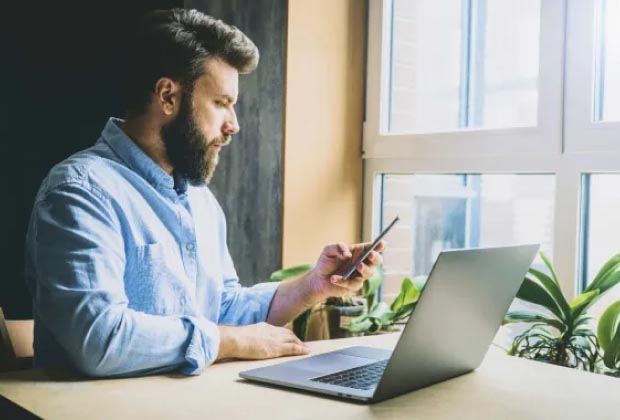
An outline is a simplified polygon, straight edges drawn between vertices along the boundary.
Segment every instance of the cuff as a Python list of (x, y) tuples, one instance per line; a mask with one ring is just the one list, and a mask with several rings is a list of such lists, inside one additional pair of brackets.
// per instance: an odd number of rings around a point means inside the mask
[(258, 305), (258, 310), (255, 315), (256, 317), (256, 322), (261, 322), (266, 321), (269, 310), (272, 301), (276, 291), (280, 284), (279, 282), (268, 282), (266, 283), (260, 283), (255, 285), (248, 289), (249, 294), (251, 295), (253, 299)]
[(186, 375), (200, 375), (204, 369), (215, 361), (219, 352), (220, 338), (219, 330), (216, 324), (201, 317), (187, 317), (185, 320), (191, 324), (191, 338), (185, 353), (185, 359), (187, 363), (181, 368), (181, 372)]

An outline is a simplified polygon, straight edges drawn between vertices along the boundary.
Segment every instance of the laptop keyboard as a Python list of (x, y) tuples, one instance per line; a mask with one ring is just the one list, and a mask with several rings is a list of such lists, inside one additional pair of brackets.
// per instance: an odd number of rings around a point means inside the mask
[(343, 371), (312, 379), (310, 380), (324, 383), (364, 390), (368, 390), (376, 386), (380, 379), (388, 363), (389, 359)]

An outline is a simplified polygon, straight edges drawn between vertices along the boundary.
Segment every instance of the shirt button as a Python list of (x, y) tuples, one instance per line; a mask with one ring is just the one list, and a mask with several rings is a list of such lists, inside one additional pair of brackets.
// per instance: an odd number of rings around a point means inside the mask
[(189, 251), (193, 251), (195, 247), (194, 243), (187, 243), (186, 245), (186, 249)]

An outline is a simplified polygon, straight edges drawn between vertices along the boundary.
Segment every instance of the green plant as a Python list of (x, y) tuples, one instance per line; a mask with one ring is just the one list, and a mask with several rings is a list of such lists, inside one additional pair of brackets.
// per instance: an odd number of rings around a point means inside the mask
[(616, 301), (607, 308), (601, 316), (598, 323), (597, 334), (598, 340), (601, 348), (604, 352), (603, 363), (609, 369), (611, 374), (615, 376), (620, 376), (620, 301)]
[(620, 254), (614, 256), (606, 262), (587, 288), (569, 304), (562, 292), (553, 266), (543, 253), (539, 253), (550, 274), (550, 276), (531, 267), (517, 294), (517, 298), (538, 306), (536, 310), (511, 311), (504, 318), (503, 325), (517, 323), (532, 323), (531, 327), (515, 338), (511, 347), (508, 351), (509, 354), (563, 366), (572, 367), (594, 372), (597, 360), (600, 356), (599, 345), (596, 335), (591, 327), (591, 317), (587, 315), (588, 308), (605, 293), (620, 281)]
[(382, 281), (381, 273), (377, 269), (377, 273), (372, 278), (365, 281), (363, 286), (362, 293), (366, 301), (366, 310), (364, 314), (353, 319), (348, 327), (350, 331), (356, 333), (375, 333), (381, 330), (387, 330), (392, 329), (394, 324), (410, 315), (413, 311), (420, 295), (426, 279), (425, 277), (417, 277), (412, 280), (409, 278), (404, 278), (401, 284), (400, 292), (389, 306), (386, 302), (379, 302), (377, 298), (377, 293)]

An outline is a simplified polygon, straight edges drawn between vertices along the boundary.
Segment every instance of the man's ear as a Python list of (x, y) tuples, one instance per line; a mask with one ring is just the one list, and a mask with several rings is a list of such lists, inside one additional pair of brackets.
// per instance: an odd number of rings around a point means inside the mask
[(165, 77), (158, 80), (155, 86), (155, 101), (160, 110), (167, 116), (175, 114), (180, 103), (180, 84), (167, 77)]

